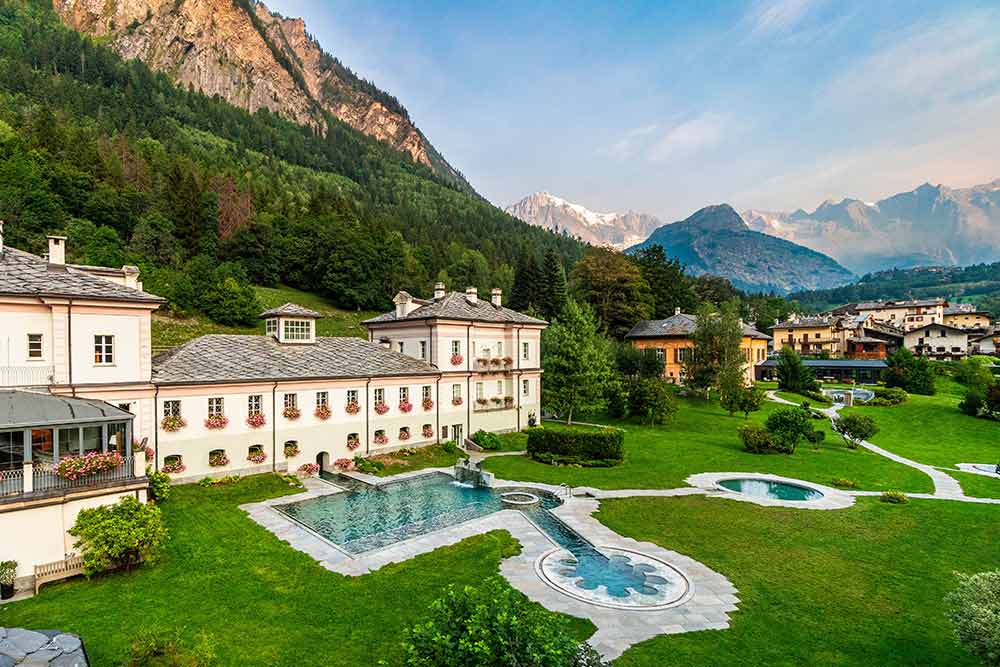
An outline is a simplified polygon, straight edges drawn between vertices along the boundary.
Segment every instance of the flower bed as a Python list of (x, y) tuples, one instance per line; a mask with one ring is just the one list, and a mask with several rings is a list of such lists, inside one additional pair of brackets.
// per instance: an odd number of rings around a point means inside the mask
[(299, 466), (297, 473), (302, 477), (312, 477), (316, 475), (320, 470), (320, 466), (314, 463), (307, 463)]
[(335, 460), (334, 465), (337, 469), (343, 470), (345, 471), (353, 469), (353, 460), (346, 458), (342, 458)]
[(284, 456), (287, 458), (295, 457), (301, 452), (296, 442), (284, 445)]
[(209, 462), (210, 467), (222, 467), (230, 464), (230, 460), (224, 451), (219, 453), (211, 454), (210, 453)]
[(381, 403), (377, 403), (374, 407), (375, 412), (379, 415), (383, 415), (387, 413), (389, 409), (389, 406), (383, 402)]
[(450, 361), (453, 366), (457, 366), (461, 365), (464, 361), (463, 355), (455, 353), (451, 355)]
[(354, 415), (358, 413), (360, 409), (358, 402), (354, 401), (346, 403), (345, 410), (349, 415)]
[(246, 423), (252, 428), (260, 428), (266, 424), (266, 419), (263, 413), (258, 413), (248, 416)]
[(228, 418), (223, 415), (214, 415), (205, 419), (204, 425), (206, 429), (213, 430), (220, 430), (225, 428), (228, 424)]
[(74, 480), (118, 467), (124, 463), (123, 457), (117, 452), (92, 452), (82, 456), (70, 456), (61, 458), (54, 471), (59, 477), (70, 480)]
[(434, 406), (434, 400), (427, 398), (422, 400), (422, 408), (426, 411), (432, 410)]
[(324, 421), (330, 418), (332, 414), (330, 408), (326, 405), (320, 405), (316, 407), (314, 412), (314, 416), (319, 419)]
[(434, 433), (433, 427), (430, 425), (424, 425), (422, 429), (422, 436), (426, 438), (433, 437)]
[(297, 407), (293, 406), (288, 406), (283, 409), (283, 415), (286, 419), (291, 420), (297, 420), (301, 416), (301, 412)]
[(347, 441), (347, 448), (352, 451), (357, 450), (360, 446), (360, 440), (357, 438), (351, 438), (349, 437)]
[(267, 454), (261, 450), (255, 450), (249, 452), (247, 456), (247, 461), (255, 464), (263, 464), (267, 459)]
[(167, 432), (175, 432), (182, 429), (187, 425), (184, 419), (178, 415), (166, 415), (161, 421), (161, 429)]
[(404, 413), (408, 413), (412, 411), (413, 407), (412, 403), (408, 401), (401, 401), (398, 406), (400, 411)]

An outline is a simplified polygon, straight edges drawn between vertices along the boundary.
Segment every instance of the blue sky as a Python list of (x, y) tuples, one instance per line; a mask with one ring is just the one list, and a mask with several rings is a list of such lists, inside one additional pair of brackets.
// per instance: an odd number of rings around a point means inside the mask
[(542, 189), (600, 211), (634, 209), (674, 221), (707, 204), (722, 202), (768, 210), (812, 209), (822, 201), (850, 196), (869, 201), (929, 182), (961, 187), (1000, 178), (1000, 7), (996, 2), (800, 0), (570, 3), (532, 2), (307, 2), (303, 0), (270, 0), (269, 7), (288, 16), (301, 16), (323, 47), (361, 75), (397, 96), (434, 145), (491, 201), (502, 206)]

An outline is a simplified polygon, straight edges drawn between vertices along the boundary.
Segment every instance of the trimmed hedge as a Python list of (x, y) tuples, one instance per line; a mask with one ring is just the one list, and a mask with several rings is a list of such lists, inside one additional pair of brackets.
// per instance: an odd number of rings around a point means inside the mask
[(527, 430), (527, 452), (530, 457), (541, 462), (553, 464), (573, 464), (591, 467), (616, 465), (624, 459), (624, 432), (618, 429), (604, 428), (600, 429), (564, 427), (535, 427)]
[(873, 388), (874, 396), (871, 400), (867, 401), (864, 405), (871, 406), (894, 406), (906, 402), (908, 398), (908, 393), (903, 389), (896, 387), (878, 387)]
[(480, 429), (471, 436), (471, 440), (484, 450), (489, 451), (499, 450), (501, 446), (501, 440), (497, 434)]

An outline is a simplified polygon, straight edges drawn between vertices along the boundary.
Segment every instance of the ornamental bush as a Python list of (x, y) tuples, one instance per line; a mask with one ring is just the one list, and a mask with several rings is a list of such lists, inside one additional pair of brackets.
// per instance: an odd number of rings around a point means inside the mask
[(501, 446), (501, 440), (496, 434), (480, 429), (471, 436), (471, 440), (481, 447), (484, 450), (490, 451), (499, 450)]
[(879, 430), (879, 428), (873, 419), (866, 415), (850, 414), (835, 419), (833, 423), (833, 428), (843, 439), (849, 448), (854, 449), (858, 447), (862, 441), (874, 436)]
[(764, 426), (754, 423), (748, 423), (740, 426), (738, 429), (744, 448), (747, 452), (760, 454), (769, 452), (772, 448), (773, 444), (770, 432)]
[(794, 453), (795, 449), (801, 440), (809, 437), (812, 431), (811, 420), (809, 412), (798, 407), (778, 408), (769, 415), (765, 423), (767, 430), (771, 433), (772, 443), (772, 448), (776, 451), (789, 454)]
[(449, 587), (443, 597), (432, 603), (425, 620), (418, 622), (406, 631), (403, 647), (405, 667), (507, 667), (514, 665), (521, 667), (597, 667), (603, 664), (591, 651), (578, 645), (570, 633), (567, 621), (529, 602), (525, 596), (498, 577), (492, 577), (476, 587)]
[(154, 500), (159, 501), (165, 500), (170, 496), (171, 487), (169, 475), (164, 472), (153, 470), (152, 466), (147, 465), (146, 470), (146, 474), (150, 487), (150, 492)]
[(873, 390), (874, 394), (874, 398), (866, 403), (866, 405), (887, 406), (891, 406), (901, 404), (907, 401), (909, 395), (904, 389), (896, 387), (875, 387)]
[(621, 429), (603, 428), (597, 429), (566, 426), (549, 426), (528, 428), (527, 452), (533, 459), (545, 462), (578, 463), (585, 466), (608, 465), (616, 465), (624, 459), (624, 433)]
[(957, 574), (959, 585), (957, 589), (946, 596), (945, 602), (950, 608), (948, 616), (953, 624), (956, 638), (963, 647), (985, 665), (996, 667), (1000, 666), (1000, 569), (971, 575)]
[(130, 569), (144, 560), (153, 562), (161, 550), (167, 535), (159, 509), (156, 505), (141, 503), (133, 497), (127, 495), (113, 505), (104, 505), (80, 511), (75, 524), (68, 533), (77, 538), (73, 548), (81, 550), (84, 566), (84, 572), (88, 575), (114, 568)]
[(979, 416), (985, 408), (986, 404), (986, 400), (985, 393), (981, 390), (977, 388), (968, 389), (964, 399), (957, 405), (964, 414), (975, 417)]

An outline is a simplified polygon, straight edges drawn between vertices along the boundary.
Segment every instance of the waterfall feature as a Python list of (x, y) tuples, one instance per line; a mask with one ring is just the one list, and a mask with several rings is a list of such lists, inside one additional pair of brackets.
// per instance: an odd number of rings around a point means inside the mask
[(455, 464), (454, 471), (454, 475), (457, 481), (479, 487), (492, 487), (494, 480), (494, 474), (482, 471), (482, 461), (473, 464), (469, 459), (461, 459)]

